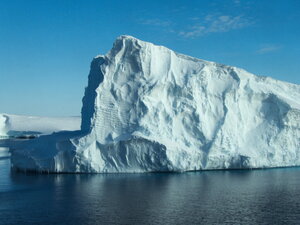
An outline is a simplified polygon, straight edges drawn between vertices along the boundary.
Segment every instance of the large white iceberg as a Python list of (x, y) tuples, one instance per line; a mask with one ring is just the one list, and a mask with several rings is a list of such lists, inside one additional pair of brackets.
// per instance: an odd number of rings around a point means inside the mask
[(73, 172), (102, 173), (164, 171), (181, 171), (238, 168), (257, 168), (295, 166), (300, 166), (300, 86), (266, 77), (259, 77), (238, 68), (206, 61), (180, 54), (162, 46), (157, 46), (129, 36), (120, 36), (115, 42), (112, 49), (105, 55), (98, 56), (92, 61), (88, 84), (83, 101), (81, 130), (74, 132), (62, 132), (28, 141), (12, 151), (12, 164), (15, 169), (54, 172)]

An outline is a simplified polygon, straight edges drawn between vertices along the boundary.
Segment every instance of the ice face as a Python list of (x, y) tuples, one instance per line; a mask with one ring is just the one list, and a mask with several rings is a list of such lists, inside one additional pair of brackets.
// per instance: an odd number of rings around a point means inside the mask
[(30, 141), (25, 147), (12, 153), (12, 160), (14, 168), (58, 172), (136, 172), (159, 171), (179, 171), (236, 168), (255, 168), (300, 165), (299, 149), (300, 145), (300, 86), (264, 77), (258, 77), (241, 69), (202, 60), (179, 54), (162, 46), (157, 46), (129, 36), (120, 36), (116, 41), (108, 54), (97, 57), (92, 61), (88, 84), (83, 101), (81, 131), (74, 133), (58, 134)]

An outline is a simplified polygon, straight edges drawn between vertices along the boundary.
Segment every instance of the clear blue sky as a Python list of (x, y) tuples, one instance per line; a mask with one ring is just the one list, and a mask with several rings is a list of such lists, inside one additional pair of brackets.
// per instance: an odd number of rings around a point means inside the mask
[(0, 0), (0, 112), (30, 115), (42, 115), (57, 116), (80, 115), (81, 101), (87, 81), (90, 63), (93, 57), (99, 54), (104, 54), (110, 49), (115, 38), (122, 34), (128, 34), (143, 40), (166, 46), (176, 51), (203, 59), (240, 67), (253, 73), (300, 84), (300, 0), (258, 0), (254, 1), (242, 0), (200, 0), (196, 1), (170, 0), (135, 1), (127, 0), (120, 1), (80, 0)]

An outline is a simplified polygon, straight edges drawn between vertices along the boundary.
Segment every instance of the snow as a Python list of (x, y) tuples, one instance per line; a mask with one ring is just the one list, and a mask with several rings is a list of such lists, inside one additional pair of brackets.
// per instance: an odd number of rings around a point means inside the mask
[(105, 55), (98, 55), (92, 62), (87, 86), (83, 100), (81, 130), (74, 132), (63, 132), (41, 137), (27, 142), (12, 152), (12, 167), (22, 170), (28, 170), (54, 172), (104, 173), (167, 171), (181, 171), (238, 168), (260, 168), (294, 166), (300, 166), (300, 103), (300, 86), (266, 77), (259, 77), (238, 68), (210, 62), (179, 54), (167, 48), (142, 41), (130, 36), (120, 36), (115, 42), (112, 49)]
[(18, 115), (4, 114), (0, 114), (0, 136), (10, 136), (33, 135), (50, 134), (54, 132), (65, 130), (77, 130), (80, 128), (80, 124), (81, 120), (80, 117), (48, 117), (28, 116)]

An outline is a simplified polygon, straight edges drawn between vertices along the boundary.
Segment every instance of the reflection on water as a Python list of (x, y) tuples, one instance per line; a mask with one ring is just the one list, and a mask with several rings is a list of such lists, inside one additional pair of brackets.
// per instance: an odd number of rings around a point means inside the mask
[[(37, 175), (10, 173), (9, 159), (0, 159), (0, 223), (7, 224), (201, 224), (282, 224), (286, 223), (297, 224), (300, 218), (300, 193), (298, 189), (300, 182), (298, 178), (300, 172), (300, 168), (288, 169), (280, 169), (245, 171), (216, 171), (175, 174), (162, 173), (158, 174), (86, 175)], [(1, 149), (0, 154), (6, 154)]]

